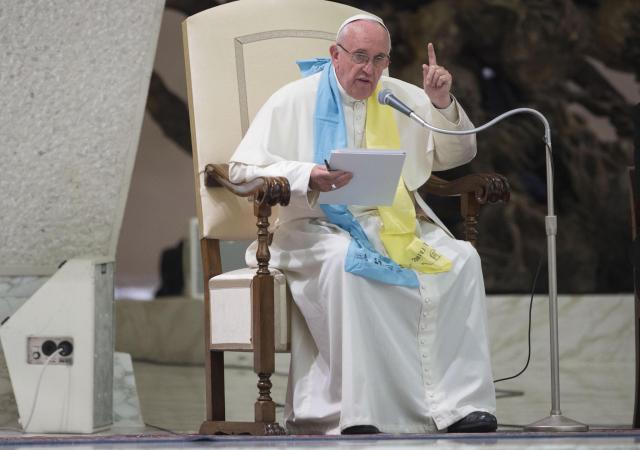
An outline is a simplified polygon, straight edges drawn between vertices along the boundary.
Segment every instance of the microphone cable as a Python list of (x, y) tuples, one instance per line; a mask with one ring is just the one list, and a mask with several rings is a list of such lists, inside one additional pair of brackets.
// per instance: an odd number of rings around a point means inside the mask
[(532, 310), (535, 291), (538, 279), (543, 263), (544, 257), (547, 252), (543, 252), (540, 257), (536, 271), (534, 277), (532, 284), (531, 291), (530, 302), (528, 312), (528, 328), (527, 343), (528, 349), (527, 354), (527, 358), (523, 368), (515, 374), (510, 376), (493, 380), (493, 384), (516, 378), (524, 373), (528, 367), (531, 359), (531, 342), (532, 320)]
[[(528, 315), (527, 353), (527, 358), (524, 367), (514, 375), (494, 380), (493, 381), (494, 384), (500, 382), (516, 378), (524, 373), (527, 369), (529, 365), (531, 357), (531, 342), (532, 320), (532, 310), (535, 291), (538, 279), (543, 263), (546, 250), (541, 253), (531, 288), (531, 294)], [(550, 146), (545, 141), (545, 147), (551, 157), (550, 158), (550, 162), (552, 169), (552, 174), (554, 171), (554, 163)]]
[(52, 354), (48, 356), (40, 372), (37, 382), (33, 400), (32, 403), (29, 414), (26, 421), (19, 420), (22, 426), (23, 431), (27, 432), (26, 431), (30, 424), (34, 416), (35, 411), (39, 396), (41, 386), (44, 374), (51, 361), (62, 352), (62, 348), (57, 348)]

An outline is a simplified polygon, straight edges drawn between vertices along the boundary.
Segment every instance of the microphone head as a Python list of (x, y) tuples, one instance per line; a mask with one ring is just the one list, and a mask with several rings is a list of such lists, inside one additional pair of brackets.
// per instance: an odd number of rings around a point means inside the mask
[(410, 108), (396, 97), (390, 89), (384, 89), (379, 92), (377, 97), (379, 104), (387, 105), (406, 115), (410, 117), (413, 112), (411, 108)]
[(384, 89), (380, 91), (379, 92), (377, 98), (377, 99), (379, 103), (384, 105), (388, 104), (388, 101), (389, 97), (393, 95), (391, 89)]

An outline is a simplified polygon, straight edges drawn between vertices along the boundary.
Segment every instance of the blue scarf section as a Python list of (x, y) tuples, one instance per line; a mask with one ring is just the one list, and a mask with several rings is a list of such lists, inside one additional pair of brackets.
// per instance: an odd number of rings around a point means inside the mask
[[(387, 284), (417, 288), (419, 284), (416, 273), (412, 270), (403, 268), (389, 258), (382, 255), (374, 248), (361, 226), (349, 210), (346, 205), (332, 204), (320, 204), (321, 208), (330, 222), (342, 228), (350, 234), (351, 240), (345, 262), (345, 271), (370, 279)], [(322, 71), (317, 95), (314, 119), (314, 162), (323, 166), (325, 160), (329, 160), (331, 150), (347, 147), (347, 139), (344, 115), (336, 78), (333, 74), (332, 66), (329, 58), (316, 58), (308, 60), (296, 61), (303, 76), (307, 76)]]

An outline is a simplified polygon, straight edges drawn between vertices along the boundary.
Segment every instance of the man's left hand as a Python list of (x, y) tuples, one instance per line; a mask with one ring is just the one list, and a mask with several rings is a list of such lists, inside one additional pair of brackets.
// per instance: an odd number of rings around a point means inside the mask
[(425, 92), (436, 107), (442, 109), (448, 107), (452, 101), (450, 94), (452, 83), (452, 76), (444, 67), (437, 65), (436, 54), (432, 43), (428, 43), (428, 64), (423, 64), (423, 87)]

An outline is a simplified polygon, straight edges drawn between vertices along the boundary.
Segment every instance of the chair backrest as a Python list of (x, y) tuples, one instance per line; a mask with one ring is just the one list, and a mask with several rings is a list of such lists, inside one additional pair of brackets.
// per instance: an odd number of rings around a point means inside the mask
[(197, 202), (201, 237), (230, 240), (255, 238), (256, 230), (252, 204), (245, 199), (237, 197), (222, 188), (208, 188), (204, 186), (203, 170), (207, 163), (227, 163), (254, 116), (271, 94), (281, 86), (300, 77), (295, 60), (329, 55), (328, 50), (341, 23), (348, 17), (363, 11), (352, 7), (324, 0), (239, 0), (201, 12), (186, 19), (182, 25), (184, 41)]

